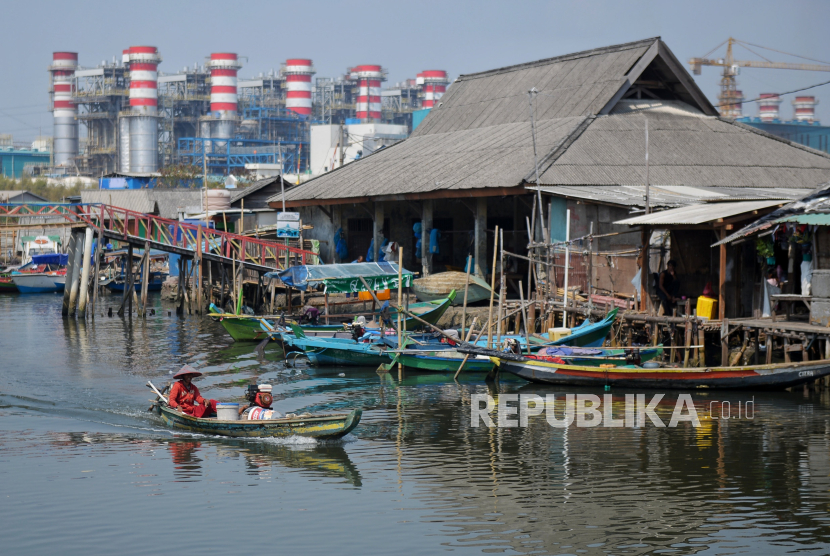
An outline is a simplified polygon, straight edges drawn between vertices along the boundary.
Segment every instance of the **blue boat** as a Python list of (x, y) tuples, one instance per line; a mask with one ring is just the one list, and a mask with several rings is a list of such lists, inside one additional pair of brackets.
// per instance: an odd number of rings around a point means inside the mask
[[(147, 289), (148, 292), (159, 291), (162, 289), (162, 285), (168, 275), (167, 273), (156, 272), (152, 272), (150, 278)], [(123, 292), (126, 286), (124, 279), (121, 277), (107, 283), (106, 286), (111, 292)], [(141, 292), (141, 287), (140, 276), (135, 278), (134, 288), (136, 292)]]
[[(580, 326), (571, 329), (571, 334), (553, 342), (547, 342), (536, 336), (530, 336), (530, 351), (536, 351), (544, 347), (551, 346), (594, 347), (601, 347), (609, 333), (617, 314), (618, 309), (614, 308), (600, 321), (592, 323), (586, 319)], [(526, 348), (527, 342), (525, 337), (521, 335), (502, 335), (502, 339), (514, 339), (522, 346), (523, 352)], [(487, 347), (487, 339), (485, 334), (474, 344), (481, 347)]]
[(386, 346), (381, 342), (378, 334), (366, 333), (360, 340), (345, 338), (317, 337), (307, 337), (297, 325), (290, 325), (295, 334), (282, 333), (281, 337), (286, 346), (304, 352), (313, 366), (335, 365), (356, 366), (378, 366), (389, 361), (386, 351)]

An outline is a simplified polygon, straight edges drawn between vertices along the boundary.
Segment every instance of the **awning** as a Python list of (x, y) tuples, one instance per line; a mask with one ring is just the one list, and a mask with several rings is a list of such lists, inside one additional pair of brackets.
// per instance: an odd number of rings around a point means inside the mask
[[(314, 287), (320, 284), (325, 285), (325, 291), (329, 293), (350, 293), (366, 291), (361, 277), (367, 282), (373, 291), (398, 288), (398, 265), (393, 263), (382, 262), (378, 263), (362, 263), (294, 266), (282, 271), (266, 273), (267, 278), (278, 278), (287, 286), (304, 291), (310, 286)], [(402, 287), (410, 287), (413, 273), (404, 269), (402, 273)]]
[(53, 253), (48, 254), (36, 255), (32, 256), (32, 264), (36, 265), (40, 265), (44, 264), (66, 266), (68, 261), (68, 254)]
[(757, 201), (723, 202), (706, 203), (676, 208), (638, 216), (615, 222), (617, 224), (658, 226), (663, 225), (693, 225), (709, 223), (714, 221), (781, 205), (786, 202), (779, 200), (759, 200)]

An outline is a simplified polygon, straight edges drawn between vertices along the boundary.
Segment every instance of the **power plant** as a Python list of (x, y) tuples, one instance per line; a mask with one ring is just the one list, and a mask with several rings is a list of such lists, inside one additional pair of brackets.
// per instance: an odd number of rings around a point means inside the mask
[(251, 164), (279, 164), (285, 173), (300, 174), (310, 172), (312, 125), (351, 126), (370, 123), (359, 128), (362, 135), (347, 142), (352, 145), (378, 146), (407, 137), (413, 126), (413, 112), (435, 106), (449, 83), (447, 71), (430, 70), (381, 90), (388, 71), (379, 64), (355, 65), (337, 78), (317, 77), (311, 58), (288, 58), (277, 70), (246, 79), (238, 78), (245, 58), (230, 52), (213, 52), (202, 62), (172, 73), (159, 72), (163, 59), (155, 46), (132, 46), (123, 50), (121, 56), (89, 68), (79, 65), (78, 52), (54, 52), (49, 69), (50, 108), (54, 118), (53, 161), (49, 168), (40, 168), (40, 175), (75, 175), (97, 177), (115, 173), (154, 174), (162, 168), (178, 164), (189, 165), (215, 175), (242, 174)]

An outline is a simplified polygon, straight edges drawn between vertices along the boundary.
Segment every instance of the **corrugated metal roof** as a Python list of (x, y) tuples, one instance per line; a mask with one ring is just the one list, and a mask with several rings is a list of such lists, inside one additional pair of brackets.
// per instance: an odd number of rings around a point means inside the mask
[[(655, 208), (671, 208), (721, 200), (737, 201), (744, 200), (773, 200), (790, 201), (809, 192), (805, 189), (779, 188), (678, 187), (674, 186), (652, 185), (649, 193), (650, 205)], [(609, 204), (636, 207), (644, 207), (645, 185), (639, 185), (601, 186), (542, 186), (542, 193), (563, 197), (594, 201)]]
[(162, 217), (173, 219), (177, 218), (179, 209), (187, 207), (200, 207), (202, 190), (184, 189), (139, 189), (135, 190), (81, 190), (81, 203), (99, 203), (108, 204), (125, 209), (148, 214), (157, 214)]
[[(703, 113), (715, 111), (702, 96), (686, 72), (659, 38), (642, 41), (459, 77), (409, 139), (290, 189), (285, 200), (308, 205), (327, 200), (429, 193), (434, 191), (513, 187), (535, 180), (528, 91), (536, 87), (535, 109), (541, 184), (558, 187), (635, 186), (645, 183), (644, 148), (645, 113), (649, 119), (650, 147), (650, 182), (668, 186), (665, 192), (656, 194), (664, 206), (677, 206), (687, 193), (675, 188), (734, 188), (721, 192), (732, 197), (736, 188), (755, 188), (748, 198), (765, 198), (757, 189), (809, 188), (830, 179), (830, 156)], [(700, 108), (678, 101), (613, 100), (642, 75), (659, 79), (677, 95)], [(620, 190), (621, 205), (642, 206), (642, 193)], [(614, 101), (612, 113), (602, 115)], [(269, 202), (279, 202), (279, 196), (271, 196)], [(582, 198), (592, 198), (590, 190)]]
[(730, 235), (714, 244), (730, 243), (739, 239), (770, 228), (782, 222), (798, 222), (804, 224), (826, 225), (830, 223), (830, 181), (823, 184), (808, 194), (766, 215), (755, 222)]
[[(230, 202), (232, 203), (271, 184), (280, 179), (279, 177), (268, 177), (254, 182), (247, 186), (236, 190), (231, 193)], [(286, 184), (286, 186), (290, 186), (290, 184)]]
[(621, 101), (622, 105), (652, 106), (650, 109), (612, 111), (610, 115), (597, 117), (570, 147), (540, 175), (541, 184), (574, 185), (617, 185), (645, 183), (645, 125), (648, 118), (649, 136), (649, 182), (671, 186), (702, 187), (712, 186), (731, 187), (761, 187), (812, 186), (830, 179), (830, 157), (802, 146), (771, 139), (748, 128), (689, 109), (679, 110), (677, 102), (657, 101)]
[(782, 204), (781, 201), (765, 201), (751, 201), (708, 203), (686, 206), (635, 217), (615, 222), (615, 224), (642, 225), (692, 225), (708, 223), (723, 218), (727, 218)]

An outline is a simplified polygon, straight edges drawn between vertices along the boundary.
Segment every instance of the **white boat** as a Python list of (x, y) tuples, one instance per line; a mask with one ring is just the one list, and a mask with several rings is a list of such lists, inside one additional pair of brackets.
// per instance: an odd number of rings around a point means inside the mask
[(10, 276), (20, 293), (34, 293), (63, 292), (66, 279), (66, 271), (53, 271), (55, 272), (35, 273), (14, 273)]

